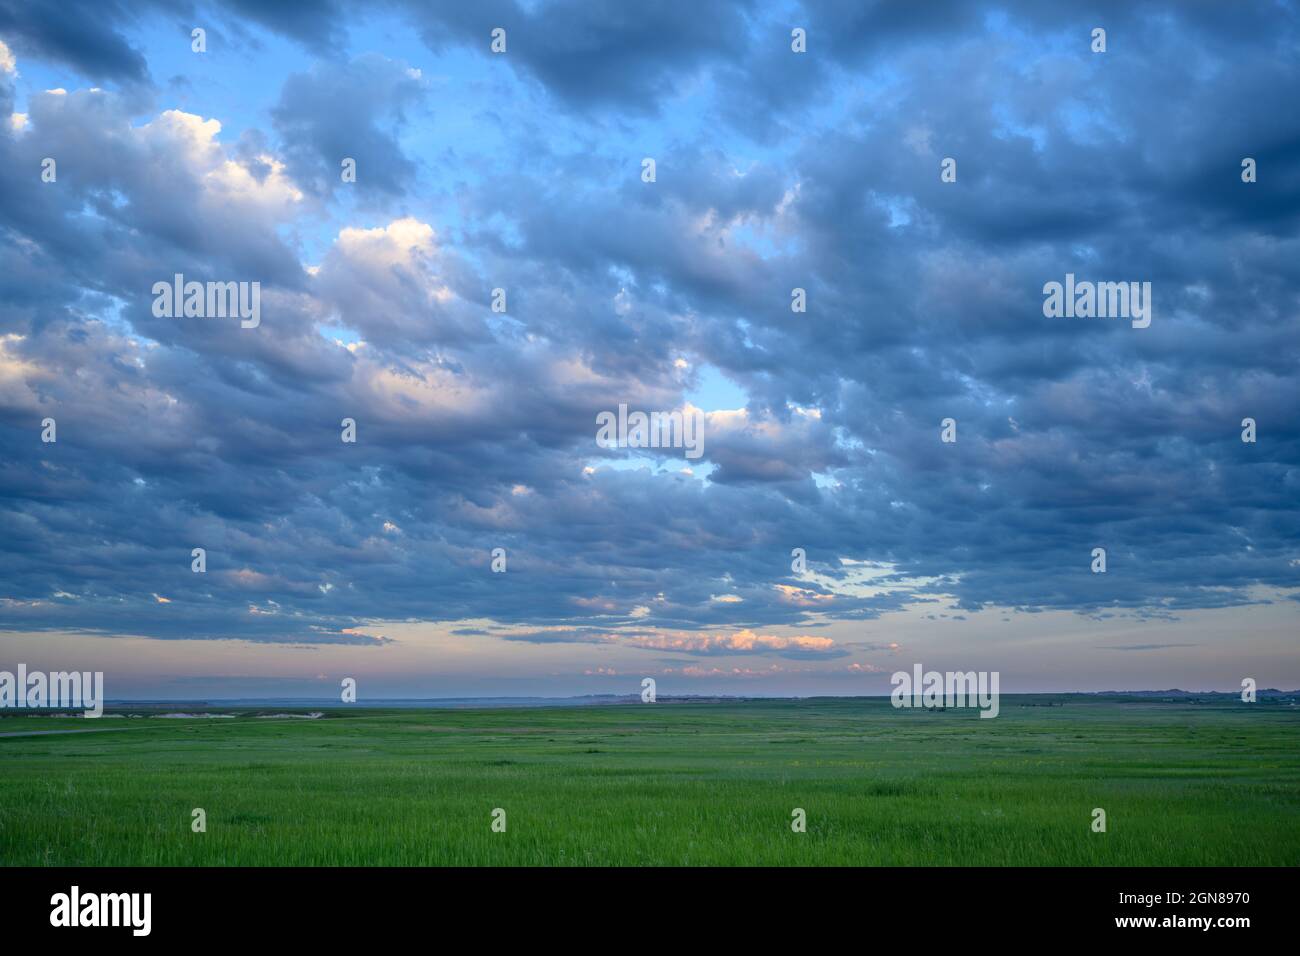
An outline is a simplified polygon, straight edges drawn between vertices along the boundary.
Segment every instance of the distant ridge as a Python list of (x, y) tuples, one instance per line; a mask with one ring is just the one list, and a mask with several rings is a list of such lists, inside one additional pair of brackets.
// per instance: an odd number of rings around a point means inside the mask
[[(1212, 697), (1213, 698), (1240, 698), (1240, 691), (1225, 692), (1221, 691), (1187, 691), (1175, 688), (1167, 690), (1080, 692), (1078, 693), (1089, 696), (1123, 696), (1153, 698), (1179, 699)], [(1272, 688), (1261, 688), (1256, 691), (1257, 698), (1270, 697), (1288, 698), (1300, 696), (1300, 690), (1284, 691)]]

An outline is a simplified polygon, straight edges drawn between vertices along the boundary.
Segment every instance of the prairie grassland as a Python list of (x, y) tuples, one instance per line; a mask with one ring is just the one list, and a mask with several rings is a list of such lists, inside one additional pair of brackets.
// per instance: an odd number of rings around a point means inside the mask
[[(1048, 699), (1003, 696), (1001, 717), (981, 720), (974, 711), (893, 710), (884, 699), (829, 699), (482, 710), (332, 710), (318, 720), (239, 718), (214, 720), (4, 718), (0, 734), (67, 728), (101, 733), (0, 737), (0, 864), (13, 865), (1290, 865), (1300, 864), (1300, 712), (1275, 704), (1192, 704), (1067, 697), (1056, 708), (1019, 706)], [(807, 833), (791, 832), (792, 809), (806, 810)], [(207, 832), (191, 832), (191, 810), (206, 810)], [(491, 832), (493, 808), (506, 810), (507, 832)], [(1092, 810), (1106, 810), (1107, 833), (1092, 833)]]

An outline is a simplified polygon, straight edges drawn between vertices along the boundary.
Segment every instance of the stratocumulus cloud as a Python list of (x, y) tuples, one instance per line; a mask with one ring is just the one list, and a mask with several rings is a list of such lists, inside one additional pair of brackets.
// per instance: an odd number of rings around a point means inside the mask
[[(809, 3), (779, 17), (749, 3), (604, 5), (564, 1), (544, 6), (395, 4), (375, 13), (323, 4), (309, 16), (216, 3), (208, 54), (190, 54), (164, 10), (90, 4), (76, 43), (40, 4), (0, 6), (0, 631), (387, 648), (393, 621), (443, 626), (474, 647), (561, 644), (644, 652), (880, 662), (889, 640), (851, 644), (845, 628), (925, 614), (959, 628), (968, 614), (1076, 614), (1098, 624), (1283, 603), (1300, 587), (1296, 477), (1300, 463), (1300, 120), (1294, 110), (1300, 31), (1295, 3), (1100, 3), (1085, 16), (1032, 3), (960, 4), (930, 16), (895, 4)], [(1044, 316), (1042, 287), (1067, 275), (1151, 283), (1155, 312), (1149, 326)], [(702, 455), (597, 443), (593, 422), (618, 408), (701, 411)], [(172, 279), (257, 284), (259, 323), (155, 312), (151, 288)], [(1203, 643), (1114, 636), (1087, 646), (1174, 651)], [(1139, 56), (1091, 55), (1093, 17)], [(510, 23), (510, 53), (494, 58), (485, 39), (498, 18)], [(809, 53), (789, 54), (789, 17), (808, 27)], [(1093, 548), (1107, 549), (1107, 573), (1088, 573)], [(1257, 182), (1240, 179), (1244, 156), (1258, 162)], [(957, 157), (957, 181), (941, 181), (944, 158)], [(1258, 423), (1258, 441), (1242, 442), (1243, 418)], [(57, 442), (41, 441), (43, 420), (57, 420)], [(41, 181), (44, 159), (57, 159), (57, 181)]]

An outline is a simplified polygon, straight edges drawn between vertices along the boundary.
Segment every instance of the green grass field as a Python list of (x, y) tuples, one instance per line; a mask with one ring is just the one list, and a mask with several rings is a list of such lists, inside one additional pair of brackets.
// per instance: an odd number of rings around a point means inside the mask
[[(11, 865), (583, 865), (1300, 865), (1300, 711), (1275, 704), (1190, 704), (1064, 697), (1065, 707), (1023, 707), (1030, 698), (1003, 696), (1001, 717), (980, 720), (974, 711), (893, 710), (884, 700), (834, 699), (483, 710), (331, 710), (324, 719), (103, 719), (0, 718), (0, 734), (71, 727), (103, 732), (0, 738), (0, 863)], [(206, 809), (207, 833), (191, 832), (191, 810)], [(1106, 809), (1108, 833), (1091, 832), (1094, 807)], [(499, 806), (507, 813), (507, 832), (492, 833), (491, 814)], [(791, 832), (791, 812), (806, 810), (807, 833)]]

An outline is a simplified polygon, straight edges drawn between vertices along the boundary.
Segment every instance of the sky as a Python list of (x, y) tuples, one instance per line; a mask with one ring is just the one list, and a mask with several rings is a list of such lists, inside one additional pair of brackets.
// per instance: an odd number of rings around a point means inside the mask
[[(1300, 686), (1300, 13), (1295, 2), (950, 3), (483, 0), (472, 4), (127, 0), (0, 1), (0, 668), (102, 670), (109, 698), (332, 697), (353, 677), (359, 698), (633, 694), (652, 676), (659, 694), (885, 695), (895, 670), (999, 671), (1002, 692)], [(598, 443), (597, 416), (620, 408), (701, 416), (702, 453)], [(1150, 321), (1046, 314), (1044, 287), (1068, 280), (1149, 284)], [(158, 314), (154, 285), (185, 280), (259, 284), (260, 318)]]

